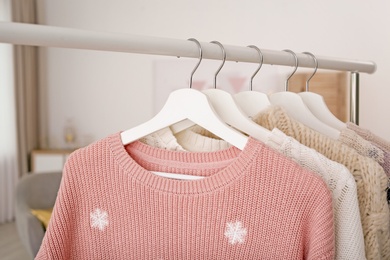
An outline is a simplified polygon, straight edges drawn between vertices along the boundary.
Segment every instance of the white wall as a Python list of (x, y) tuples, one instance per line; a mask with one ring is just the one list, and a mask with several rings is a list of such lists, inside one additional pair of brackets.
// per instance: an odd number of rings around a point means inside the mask
[[(185, 39), (193, 37), (201, 41), (217, 40), (223, 43), (243, 46), (254, 44), (261, 48), (279, 50), (288, 48), (298, 52), (309, 51), (317, 55), (376, 61), (378, 67), (377, 72), (371, 75), (361, 73), (360, 125), (390, 140), (390, 121), (386, 115), (390, 108), (390, 77), (386, 75), (390, 68), (390, 35), (387, 28), (390, 23), (390, 2), (384, 1), (345, 0), (311, 1), (266, 0), (262, 1), (237, 0), (217, 1), (202, 0), (194, 1), (172, 0), (159, 1), (125, 0), (39, 0), (39, 11), (40, 23), (50, 25), (72, 27), (93, 30), (138, 34)], [(76, 124), (80, 142), (84, 144), (120, 130), (124, 130), (149, 119), (153, 114), (153, 61), (163, 59), (181, 61), (180, 59), (145, 55), (48, 48), (41, 51), (42, 62), (41, 67), (43, 90), (41, 104), (47, 119), (41, 120), (45, 128), (44, 137), (50, 147), (58, 147), (63, 145), (62, 130), (66, 118), (72, 118)]]

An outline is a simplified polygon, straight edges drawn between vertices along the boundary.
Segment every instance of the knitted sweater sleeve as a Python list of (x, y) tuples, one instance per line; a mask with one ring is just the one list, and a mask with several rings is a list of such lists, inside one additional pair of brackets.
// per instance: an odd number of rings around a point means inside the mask
[[(333, 211), (331, 201), (331, 197), (329, 194), (329, 190), (322, 190), (327, 193), (320, 194), (322, 193), (317, 194), (315, 205), (312, 209), (311, 219), (307, 219), (308, 227), (307, 229), (308, 237), (313, 238), (307, 241), (305, 251), (305, 259), (309, 259), (328, 260), (335, 259), (334, 234)], [(328, 203), (323, 203), (324, 198), (329, 199)]]
[(72, 234), (77, 230), (75, 226), (75, 217), (72, 211), (72, 207), (77, 207), (77, 196), (82, 196), (76, 194), (77, 190), (72, 179), (72, 169), (71, 165), (73, 155), (72, 153), (64, 167), (63, 174), (60, 186), (51, 218), (43, 240), (39, 251), (35, 259), (41, 260), (51, 259), (55, 260), (62, 259), (70, 259), (69, 253), (71, 252)]

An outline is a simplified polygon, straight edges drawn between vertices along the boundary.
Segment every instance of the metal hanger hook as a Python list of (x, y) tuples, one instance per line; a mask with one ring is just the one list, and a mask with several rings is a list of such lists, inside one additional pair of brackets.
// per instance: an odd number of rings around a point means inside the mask
[(315, 65), (315, 69), (311, 76), (307, 79), (306, 84), (306, 92), (310, 91), (309, 90), (309, 82), (314, 75), (316, 74), (318, 67), (318, 61), (314, 54), (313, 54), (309, 52), (303, 52), (303, 54), (305, 54), (309, 55), (313, 58)]
[(209, 43), (213, 43), (219, 45), (222, 51), (223, 59), (222, 63), (216, 72), (214, 76), (214, 88), (216, 89), (217, 76), (224, 65), (226, 60), (226, 52), (224, 47), (220, 42), (216, 41), (212, 41)]
[(190, 38), (187, 40), (195, 42), (197, 45), (199, 49), (199, 60), (198, 62), (191, 73), (190, 78), (189, 84), (189, 88), (192, 88), (192, 82), (193, 76), (195, 72), (199, 66), (202, 60), (203, 56), (202, 49), (201, 45), (199, 41), (193, 38)]
[(254, 45), (251, 45), (247, 46), (247, 47), (256, 49), (259, 55), (260, 60), (259, 61), (259, 66), (251, 77), (250, 82), (250, 89), (252, 92), (253, 88), (253, 80), (254, 78), (257, 74), (261, 68), (263, 64), (264, 58), (263, 54), (260, 49), (256, 46)]
[(291, 53), (294, 57), (295, 61), (295, 68), (292, 72), (288, 77), (285, 82), (285, 91), (288, 91), (288, 83), (289, 79), (293, 76), (298, 68), (299, 64), (298, 66), (298, 58), (296, 54), (292, 51), (288, 49), (284, 50), (283, 51)]

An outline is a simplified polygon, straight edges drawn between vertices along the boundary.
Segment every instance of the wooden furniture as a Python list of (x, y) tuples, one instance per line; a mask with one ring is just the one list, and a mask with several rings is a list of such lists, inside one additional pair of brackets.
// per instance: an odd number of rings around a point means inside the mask
[(41, 173), (57, 171), (62, 171), (64, 165), (66, 161), (68, 156), (74, 151), (72, 150), (33, 150), (31, 156), (31, 171), (35, 173)]
[[(316, 93), (322, 96), (330, 111), (339, 119), (344, 122), (349, 121), (349, 81), (348, 74), (345, 72), (317, 72), (314, 76), (309, 83), (309, 91)], [(296, 73), (289, 81), (289, 91), (297, 93), (305, 91), (306, 80), (309, 78), (312, 72), (306, 73)]]

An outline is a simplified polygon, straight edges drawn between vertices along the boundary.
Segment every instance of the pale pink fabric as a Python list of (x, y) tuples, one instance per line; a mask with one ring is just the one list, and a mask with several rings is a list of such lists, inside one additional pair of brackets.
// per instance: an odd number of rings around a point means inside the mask
[[(194, 152), (172, 151), (152, 147), (137, 141), (125, 147), (117, 133), (73, 153), (67, 161), (51, 221), (36, 259), (225, 259), (334, 259), (334, 229), (331, 194), (323, 180), (312, 172), (303, 168), (272, 149), (251, 138), (242, 152), (235, 147), (213, 152)], [(190, 181), (174, 180), (155, 175), (152, 171), (199, 175), (206, 178)]]
[(380, 163), (387, 175), (390, 179), (390, 142), (374, 134), (370, 131), (367, 129), (361, 127), (351, 122), (348, 122), (347, 125), (348, 129), (350, 129), (354, 131), (359, 135), (365, 139), (365, 140), (370, 141), (375, 145), (382, 149), (384, 154), (384, 158)]
[(371, 141), (373, 144), (378, 146), (379, 147), (388, 151), (390, 151), (390, 141), (387, 140), (375, 134), (369, 130), (361, 127), (351, 122), (347, 122), (346, 124), (348, 129), (350, 129), (354, 131), (366, 140)]

